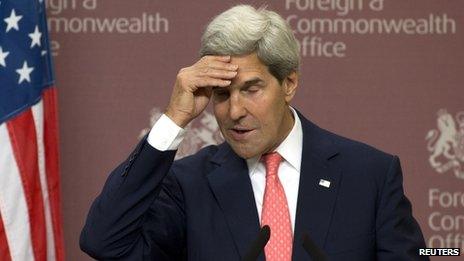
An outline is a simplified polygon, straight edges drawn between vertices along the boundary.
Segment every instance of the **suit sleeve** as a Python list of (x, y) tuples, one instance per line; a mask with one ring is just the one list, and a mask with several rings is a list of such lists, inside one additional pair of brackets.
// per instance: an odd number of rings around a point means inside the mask
[(92, 205), (80, 237), (80, 246), (83, 251), (96, 259), (141, 260), (174, 260), (181, 259), (185, 246), (185, 219), (182, 193), (174, 174), (170, 172), (176, 151), (159, 151), (148, 144), (145, 137), (138, 145), (130, 157), (115, 169), (109, 176), (101, 193), (95, 200)]
[(425, 247), (424, 239), (420, 228), (417, 222), (413, 217), (411, 204), (404, 194), (402, 172), (398, 157), (394, 156), (391, 162), (382, 188), (380, 194), (380, 202), (377, 211), (376, 231), (377, 253), (377, 259), (381, 261), (388, 260), (429, 260), (428, 257), (418, 256), (418, 249)]

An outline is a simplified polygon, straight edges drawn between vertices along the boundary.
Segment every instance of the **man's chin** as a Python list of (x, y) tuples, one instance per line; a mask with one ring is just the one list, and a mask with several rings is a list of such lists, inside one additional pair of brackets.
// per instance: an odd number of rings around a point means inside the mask
[(243, 144), (237, 144), (228, 142), (231, 147), (236, 154), (240, 157), (244, 159), (249, 159), (254, 157), (260, 155), (260, 151), (255, 147), (254, 147), (250, 144), (245, 145)]

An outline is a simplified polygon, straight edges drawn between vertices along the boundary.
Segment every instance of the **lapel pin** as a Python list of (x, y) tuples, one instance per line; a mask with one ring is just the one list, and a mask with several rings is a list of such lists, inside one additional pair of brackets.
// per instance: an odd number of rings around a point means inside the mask
[(331, 182), (327, 180), (321, 179), (320, 178), (319, 185), (327, 188), (331, 187), (330, 186)]

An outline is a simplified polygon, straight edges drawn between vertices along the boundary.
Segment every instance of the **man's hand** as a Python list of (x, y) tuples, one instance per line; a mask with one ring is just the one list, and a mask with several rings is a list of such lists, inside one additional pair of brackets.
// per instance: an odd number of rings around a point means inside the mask
[(198, 116), (206, 107), (211, 97), (213, 87), (226, 87), (230, 85), (231, 81), (237, 74), (237, 70), (238, 66), (230, 63), (230, 56), (204, 56), (192, 66), (186, 68), (182, 68), (178, 73), (169, 104), (166, 110), (165, 114), (179, 126), (183, 128), (192, 120)]

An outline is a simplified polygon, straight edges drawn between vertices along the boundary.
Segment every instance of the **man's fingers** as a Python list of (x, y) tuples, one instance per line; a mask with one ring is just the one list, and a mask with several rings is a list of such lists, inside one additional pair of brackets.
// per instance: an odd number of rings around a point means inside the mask
[(207, 77), (200, 77), (202, 78), (198, 78), (196, 82), (196, 86), (197, 88), (206, 87), (226, 87), (230, 85), (231, 81), (222, 79)]
[(206, 65), (210, 68), (223, 70), (232, 71), (237, 71), (238, 67), (237, 65), (226, 62), (218, 61), (211, 61)]
[(238, 66), (230, 63), (232, 57), (228, 56), (205, 56), (200, 59), (200, 60), (196, 65), (196, 67), (201, 67), (205, 66), (211, 68), (235, 71), (238, 69)]
[(223, 70), (210, 68), (206, 68), (202, 70), (201, 70), (200, 74), (207, 77), (214, 78), (226, 79), (230, 79), (234, 78), (237, 74), (237, 73), (238, 72), (234, 71)]

